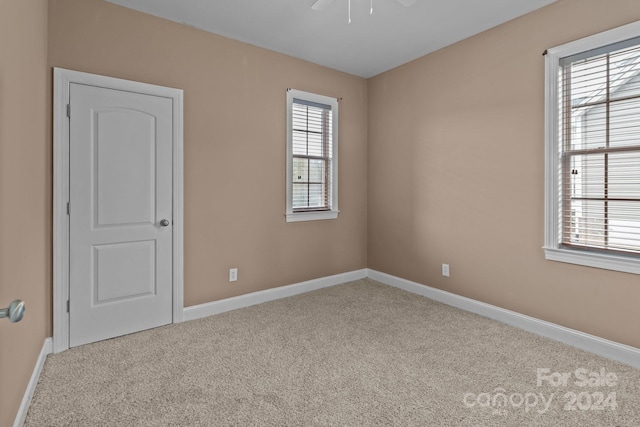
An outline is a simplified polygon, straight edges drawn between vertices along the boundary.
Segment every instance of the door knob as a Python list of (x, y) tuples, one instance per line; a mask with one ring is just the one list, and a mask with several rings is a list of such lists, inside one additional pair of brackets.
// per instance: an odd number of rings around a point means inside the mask
[(170, 223), (170, 221), (166, 219), (163, 219), (160, 221), (160, 225), (164, 227), (168, 226)]
[(8, 317), (10, 321), (14, 323), (20, 321), (23, 317), (25, 309), (25, 303), (21, 300), (15, 300), (8, 307), (4, 309), (0, 309), (0, 318)]

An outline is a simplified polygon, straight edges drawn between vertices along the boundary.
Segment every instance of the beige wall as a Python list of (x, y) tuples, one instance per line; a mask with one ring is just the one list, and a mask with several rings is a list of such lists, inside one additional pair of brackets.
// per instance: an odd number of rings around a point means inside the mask
[[(368, 267), (640, 348), (639, 276), (546, 261), (543, 253), (544, 173), (544, 60), (542, 54), (545, 49), (640, 19), (640, 0), (563, 0), (369, 80), (369, 134)], [(441, 277), (441, 263), (451, 264), (451, 278)]]
[(0, 426), (11, 426), (46, 336), (50, 336), (51, 266), (51, 153), (47, 117), (47, 107), (50, 98), (46, 89), (47, 23), (47, 2), (40, 0), (0, 0), (0, 307), (5, 308), (13, 299), (22, 298), (26, 304), (26, 315), (20, 323), (12, 324), (6, 320), (0, 320)]
[[(189, 306), (236, 295), (358, 269), (366, 268), (367, 88), (366, 80), (124, 8), (99, 0), (51, 0), (49, 11), (49, 65), (184, 89), (185, 211), (185, 305)], [(343, 98), (340, 104), (339, 192), (341, 212), (337, 220), (294, 223), (285, 223), (285, 88), (293, 88)], [(239, 268), (239, 282), (228, 283), (228, 270), (231, 266)]]

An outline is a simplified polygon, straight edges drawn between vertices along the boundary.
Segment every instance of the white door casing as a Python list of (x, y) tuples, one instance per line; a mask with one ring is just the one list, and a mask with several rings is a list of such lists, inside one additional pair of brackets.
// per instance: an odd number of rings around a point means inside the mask
[[(182, 320), (183, 309), (182, 206), (182, 90), (163, 87), (55, 68), (54, 77), (54, 353), (74, 346)], [(69, 104), (73, 120), (70, 128), (66, 110)], [(163, 219), (170, 220), (167, 226), (160, 225)], [(69, 201), (71, 217), (66, 212)], [(71, 310), (67, 313), (67, 300)]]

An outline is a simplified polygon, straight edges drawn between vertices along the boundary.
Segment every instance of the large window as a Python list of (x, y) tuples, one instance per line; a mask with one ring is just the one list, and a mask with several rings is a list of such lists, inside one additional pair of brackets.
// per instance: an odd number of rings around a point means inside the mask
[(547, 146), (546, 231), (545, 252), (548, 259), (636, 273), (640, 273), (640, 22), (548, 50), (546, 59), (547, 111)]
[(286, 217), (288, 222), (337, 218), (338, 213), (337, 201), (337, 143), (338, 103), (336, 99), (310, 93), (289, 89), (287, 95), (287, 196)]

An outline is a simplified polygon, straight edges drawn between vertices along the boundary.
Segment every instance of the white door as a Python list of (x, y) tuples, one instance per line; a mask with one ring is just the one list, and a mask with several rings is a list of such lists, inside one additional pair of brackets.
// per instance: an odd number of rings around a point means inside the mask
[(69, 273), (69, 343), (72, 347), (172, 323), (172, 140), (173, 136), (172, 99), (81, 84), (72, 83), (70, 87), (69, 170), (69, 239), (70, 245)]

